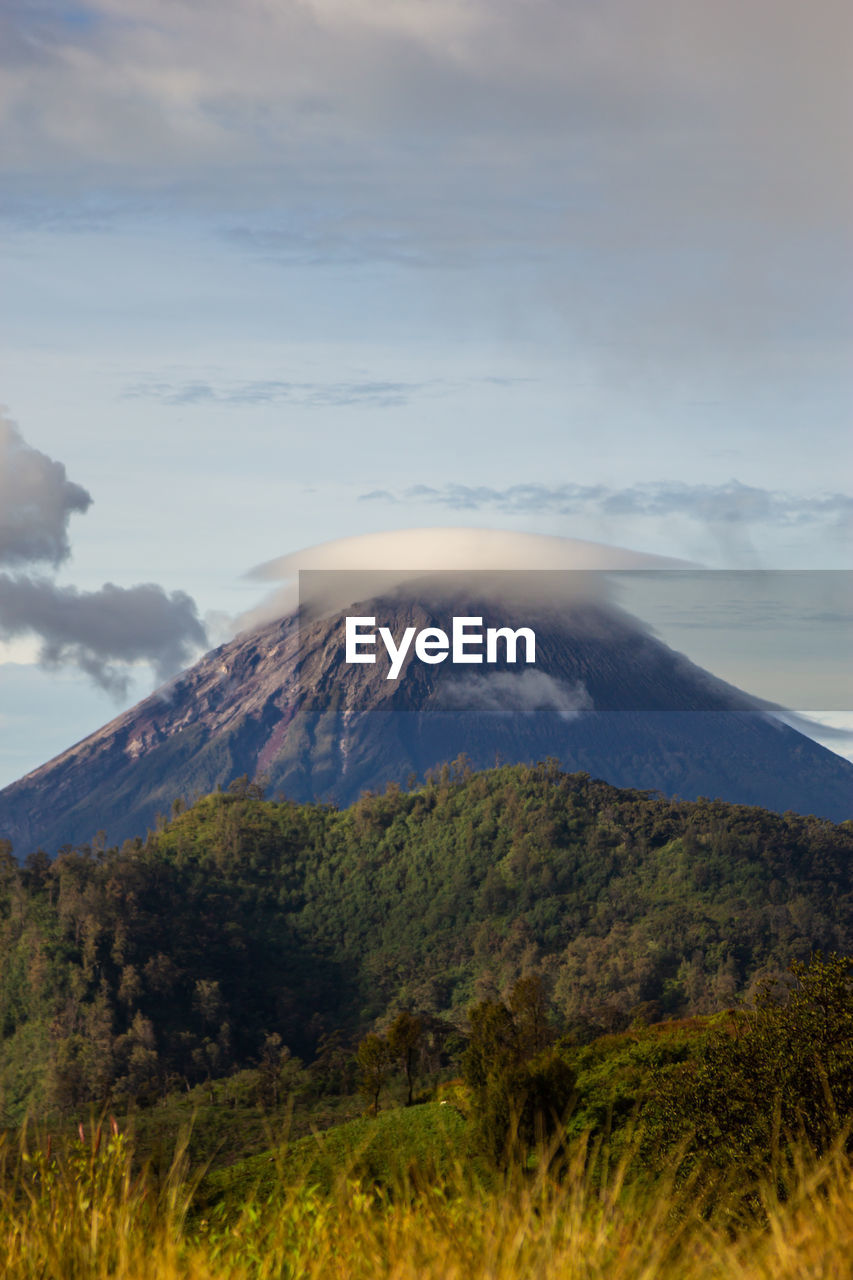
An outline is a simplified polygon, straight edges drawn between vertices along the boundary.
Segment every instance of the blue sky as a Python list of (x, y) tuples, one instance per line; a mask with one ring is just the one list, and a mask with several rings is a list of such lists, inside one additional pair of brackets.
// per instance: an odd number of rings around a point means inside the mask
[[(598, 540), (728, 568), (851, 568), (851, 298), (851, 17), (848, 5), (822, 0), (807, 7), (789, 0), (643, 0), (302, 0), (99, 0), (87, 5), (12, 0), (0, 13), (1, 401), (25, 445), (62, 464), (92, 504), (65, 514), (70, 555), (0, 565), (0, 570), (88, 593), (149, 583), (190, 595), (213, 640), (258, 597), (244, 573), (255, 563), (326, 539), (413, 525), (483, 525)], [(123, 697), (99, 691), (76, 646), (60, 646), (48, 668), (37, 662), (45, 637), (37, 625), (8, 635), (0, 660), (0, 782), (7, 781), (89, 731), (156, 681), (156, 671), (117, 643), (111, 670), (128, 681)]]

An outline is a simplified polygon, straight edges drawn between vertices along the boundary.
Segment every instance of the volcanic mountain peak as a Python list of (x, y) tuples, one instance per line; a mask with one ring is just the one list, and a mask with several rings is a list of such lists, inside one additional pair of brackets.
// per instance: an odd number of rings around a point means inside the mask
[(375, 663), (353, 666), (345, 662), (343, 614), (312, 616), (305, 610), (277, 619), (220, 647), (132, 709), (0, 793), (0, 834), (11, 837), (18, 853), (89, 840), (101, 828), (111, 841), (142, 833), (179, 797), (190, 798), (247, 773), (299, 800), (321, 798), (348, 804), (365, 788), (401, 781), (465, 752), (475, 767), (556, 757), (569, 769), (585, 771), (619, 785), (654, 789), (688, 798), (704, 795), (774, 808), (813, 812), (839, 820), (853, 814), (853, 766), (768, 716), (748, 696), (716, 679), (658, 641), (628, 616), (598, 601), (554, 602), (514, 611), (486, 596), (436, 600), (397, 591), (352, 605), (346, 613), (374, 618), (398, 639), (407, 628), (447, 627), (450, 613), (483, 619), (483, 627), (533, 625), (536, 633), (536, 667), (499, 661), (493, 668), (422, 663), (409, 651), (395, 681), (380, 649)]

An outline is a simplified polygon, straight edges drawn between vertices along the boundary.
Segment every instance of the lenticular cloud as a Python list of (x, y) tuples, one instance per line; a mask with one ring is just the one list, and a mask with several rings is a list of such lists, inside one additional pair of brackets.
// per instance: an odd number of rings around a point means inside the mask
[[(424, 575), (457, 572), (518, 574), (539, 571), (606, 571), (653, 568), (687, 568), (686, 562), (577, 539), (504, 530), (461, 527), (407, 529), (360, 535), (319, 544), (266, 561), (250, 570), (246, 577), (261, 583), (281, 583), (260, 605), (237, 620), (239, 630), (246, 630), (293, 611), (299, 603), (299, 574), (329, 575), (329, 606), (342, 608), (360, 598), (370, 595), (371, 574), (377, 575), (376, 581), (385, 591)], [(333, 589), (330, 578), (340, 575)], [(316, 580), (312, 590), (320, 589)]]

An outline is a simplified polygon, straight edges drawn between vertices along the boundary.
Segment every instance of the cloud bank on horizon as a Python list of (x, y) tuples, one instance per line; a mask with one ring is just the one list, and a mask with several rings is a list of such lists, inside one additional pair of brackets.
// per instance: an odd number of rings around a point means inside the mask
[(207, 640), (192, 599), (184, 592), (166, 593), (161, 586), (149, 583), (126, 588), (107, 583), (97, 592), (84, 592), (26, 572), (32, 565), (45, 562), (56, 568), (71, 557), (67, 525), (72, 514), (86, 512), (93, 500), (85, 488), (67, 479), (64, 465), (28, 445), (13, 422), (0, 416), (0, 566), (9, 565), (15, 573), (0, 572), (0, 640), (35, 634), (41, 641), (40, 662), (47, 667), (74, 665), (104, 689), (121, 696), (126, 689), (128, 664), (148, 661), (161, 681), (185, 665)]

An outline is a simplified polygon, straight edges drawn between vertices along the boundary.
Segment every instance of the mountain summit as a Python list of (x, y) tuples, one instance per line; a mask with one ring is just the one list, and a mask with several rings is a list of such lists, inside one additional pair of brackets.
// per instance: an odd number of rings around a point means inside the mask
[[(181, 797), (187, 800), (245, 774), (297, 800), (319, 799), (346, 805), (366, 789), (401, 783), (464, 753), (475, 768), (555, 757), (568, 770), (584, 771), (619, 786), (653, 789), (689, 800), (702, 796), (843, 820), (853, 816), (853, 766), (765, 713), (756, 700), (710, 675), (653, 637), (637, 621), (603, 603), (586, 600), (500, 608), (486, 595), (437, 598), (400, 589), (312, 619), (304, 609), (264, 625), (214, 650), (166, 686), (59, 756), (0, 792), (0, 835), (11, 838), (19, 857), (40, 846), (52, 853), (62, 844), (86, 842), (101, 828), (111, 842), (144, 832)], [(395, 679), (388, 679), (388, 657), (378, 644), (374, 664), (345, 663), (345, 616), (370, 617), (399, 639), (407, 629), (449, 628), (450, 615), (482, 619), (484, 626), (536, 626), (536, 662), (508, 663), (505, 652), (489, 667), (419, 662), (412, 644)]]

